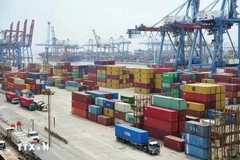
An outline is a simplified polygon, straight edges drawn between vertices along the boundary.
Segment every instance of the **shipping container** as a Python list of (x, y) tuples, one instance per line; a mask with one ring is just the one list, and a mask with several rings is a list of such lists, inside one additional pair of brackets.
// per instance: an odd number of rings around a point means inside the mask
[(98, 115), (97, 122), (100, 124), (107, 126), (111, 126), (112, 124), (112, 118), (107, 116), (102, 115)]
[(76, 108), (72, 107), (72, 114), (79, 116), (83, 118), (88, 118), (88, 112), (87, 111)]
[(122, 120), (125, 120), (125, 112), (123, 112), (115, 110), (115, 118)]
[(98, 115), (96, 114), (88, 113), (88, 118), (90, 121), (97, 122), (97, 119)]
[(99, 106), (93, 105), (89, 105), (88, 112), (94, 114), (98, 115), (102, 115), (103, 111), (103, 108)]
[(168, 131), (171, 132), (177, 132), (178, 130), (178, 122), (170, 122), (157, 119), (152, 118), (150, 117), (146, 117), (145, 115), (144, 120), (144, 125), (151, 126), (149, 127), (156, 128), (162, 130)]
[(72, 95), (72, 100), (74, 100), (86, 103), (92, 103), (92, 96), (89, 94), (87, 94), (83, 92), (73, 92)]
[(119, 102), (115, 102), (115, 110), (117, 111), (126, 112), (124, 113), (129, 112), (131, 111), (131, 105), (129, 103)]
[(153, 95), (152, 98), (152, 104), (156, 106), (172, 109), (177, 110), (185, 110), (186, 108), (186, 100), (182, 99), (169, 97), (165, 96), (157, 95)]
[(88, 106), (92, 104), (90, 104), (86, 103), (77, 101), (76, 100), (72, 100), (72, 107), (87, 111), (88, 111)]
[(165, 136), (164, 141), (164, 146), (177, 151), (180, 152), (184, 152), (185, 145), (184, 140), (185, 139), (181, 139), (181, 138), (169, 135), (170, 136)]
[(34, 103), (34, 99), (23, 96), (21, 96), (19, 100), (20, 105), (24, 107), (29, 107), (31, 103), (32, 105)]
[(106, 100), (106, 98), (98, 97), (96, 97), (95, 102), (96, 105), (103, 107), (104, 105), (104, 100)]
[(17, 94), (13, 92), (7, 91), (6, 93), (5, 91), (5, 96), (8, 101), (10, 101), (14, 99), (14, 98), (18, 98), (18, 95)]
[(208, 138), (202, 138), (202, 137), (187, 133), (186, 132), (184, 136), (185, 138), (185, 143), (188, 144), (201, 148), (206, 148), (204, 149), (210, 148), (210, 139)]
[(144, 110), (143, 112), (144, 116), (149, 117), (155, 118), (158, 119), (165, 121), (174, 122), (178, 121), (178, 113), (177, 111), (163, 108), (161, 108), (153, 106), (144, 106)]
[(130, 141), (141, 145), (144, 145), (148, 143), (149, 137), (148, 131), (143, 130), (133, 127), (129, 126), (125, 124), (116, 124), (115, 127), (115, 134), (116, 136)]
[(208, 160), (210, 157), (210, 153), (209, 149), (203, 149), (192, 145), (186, 144), (185, 145), (185, 153), (191, 156), (196, 157), (202, 160)]
[(129, 96), (123, 96), (121, 95), (120, 99), (126, 102), (127, 103), (131, 104), (135, 104), (135, 97)]
[(185, 124), (185, 132), (188, 133), (196, 135), (202, 137), (208, 138), (210, 136), (210, 132), (209, 128), (210, 128), (208, 124), (204, 124), (199, 122), (191, 121), (187, 121)]
[(103, 114), (106, 116), (112, 117), (113, 119), (114, 115), (114, 110), (108, 108), (104, 108), (103, 110)]
[(115, 101), (106, 99), (103, 101), (103, 106), (106, 108), (113, 109), (114, 111), (115, 107)]

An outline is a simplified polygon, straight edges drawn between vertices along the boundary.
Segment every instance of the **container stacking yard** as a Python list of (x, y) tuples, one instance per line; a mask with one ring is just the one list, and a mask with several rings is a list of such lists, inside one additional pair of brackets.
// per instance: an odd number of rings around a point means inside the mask
[[(47, 87), (56, 92), (55, 95), (51, 95), (52, 103), (51, 112), (57, 117), (56, 128), (52, 128), (53, 131), (69, 140), (69, 144), (77, 147), (78, 141), (84, 142), (78, 135), (86, 136), (86, 140), (94, 141), (94, 136), (97, 137), (100, 144), (95, 146), (101, 147), (99, 145), (115, 145), (134, 150), (125, 151), (134, 155), (139, 153), (139, 158), (144, 157), (144, 159), (159, 157), (172, 158), (166, 153), (176, 152), (176, 158), (183, 159), (189, 159), (189, 157), (193, 157), (201, 159), (213, 159), (217, 157), (237, 157), (239, 152), (239, 145), (237, 139), (230, 139), (240, 133), (236, 127), (239, 126), (239, 114), (238, 101), (240, 94), (239, 79), (231, 73), (219, 74), (214, 74), (198, 72), (178, 72), (166, 69), (145, 68), (133, 69), (134, 75), (133, 80), (135, 88), (127, 87), (124, 82), (124, 75), (128, 69), (117, 69), (117, 72), (122, 72), (123, 76), (118, 77), (124, 83), (119, 83), (118, 87), (108, 87), (99, 87), (98, 77), (95, 79), (89, 77), (93, 76), (92, 71), (93, 66), (76, 67), (66, 62), (66, 64), (60, 63), (63, 67), (50, 68), (50, 73), (42, 72), (42, 69), (37, 72), (19, 71), (15, 72), (11, 71), (5, 71), (1, 89), (7, 93), (5, 99), (10, 101), (13, 94), (15, 98), (19, 98), (19, 104), (6, 103), (10, 110), (12, 105), (19, 114), (25, 113), (33, 120), (35, 115), (47, 116), (42, 112), (38, 112), (34, 110), (34, 103), (44, 99), (40, 92), (45, 92)], [(97, 71), (96, 75), (101, 75), (101, 82), (104, 74), (103, 68), (118, 68), (117, 66), (101, 65), (93, 65), (101, 69)], [(30, 86), (30, 90), (35, 95), (31, 97), (23, 95), (19, 95), (20, 90), (19, 85), (25, 90)], [(94, 156), (80, 146), (76, 148), (83, 151), (89, 156)], [(81, 125), (82, 127), (76, 127), (67, 129), (70, 122), (75, 126)], [(93, 142), (89, 143), (84, 140), (85, 146), (92, 147)], [(100, 137), (105, 134), (109, 138)], [(148, 154), (155, 154), (158, 156), (152, 156)], [(43, 123), (38, 123), (44, 128)], [(78, 70), (78, 75), (76, 68), (83, 68)], [(117, 154), (111, 155), (116, 158)], [(109, 82), (106, 81), (101, 84)], [(79, 134), (72, 134), (75, 132)]]

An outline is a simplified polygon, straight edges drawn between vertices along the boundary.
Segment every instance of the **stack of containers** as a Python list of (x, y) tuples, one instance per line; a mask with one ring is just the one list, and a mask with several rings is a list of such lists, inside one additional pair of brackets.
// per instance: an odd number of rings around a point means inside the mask
[(41, 67), (41, 63), (29, 63), (27, 67), (27, 69), (29, 72), (33, 72), (38, 73), (40, 71)]
[(4, 79), (3, 74), (4, 73), (0, 72), (0, 83), (2, 83)]
[(152, 105), (163, 108), (176, 111), (178, 114), (178, 118), (176, 122), (177, 124), (177, 131), (179, 134), (180, 136), (184, 131), (184, 126), (186, 119), (186, 110), (187, 106), (186, 104), (186, 100), (178, 98), (167, 97), (165, 96), (157, 95), (153, 95), (152, 98)]
[(98, 118), (98, 123), (100, 123), (100, 124), (108, 126), (113, 124), (114, 120), (114, 113), (115, 105), (115, 101), (109, 99), (98, 97), (96, 98), (96, 102), (95, 104), (99, 106), (102, 106), (103, 108), (103, 114), (105, 115), (99, 115)]
[[(202, 70), (203, 72), (207, 72), (211, 71), (211, 67), (203, 67)], [(193, 66), (192, 71), (196, 71), (199, 72), (200, 71), (200, 67), (194, 67)]]
[(72, 114), (74, 114), (81, 117), (86, 118), (88, 118), (88, 106), (92, 104), (93, 104), (92, 97), (91, 95), (81, 92), (72, 92)]
[(135, 105), (135, 97), (133, 96), (129, 96), (123, 95), (125, 96), (122, 95), (121, 94), (120, 99), (125, 102), (130, 104), (131, 106)]
[(88, 66), (81, 65), (79, 66), (71, 66), (71, 69), (73, 78), (83, 78), (84, 75), (88, 73), (87, 70), (88, 72), (87, 67)]
[(126, 118), (126, 114), (130, 112), (131, 112), (131, 105), (127, 103), (121, 102), (115, 102), (115, 124), (121, 124), (125, 123)]
[(9, 65), (4, 65), (1, 61), (0, 63), (0, 72), (3, 73), (6, 71), (11, 71), (12, 69), (13, 68)]
[(94, 82), (95, 85), (97, 85), (97, 70), (96, 66), (92, 65), (89, 65), (88, 68), (88, 79)]
[(196, 83), (196, 73), (184, 73), (180, 75), (180, 83), (184, 84), (195, 83)]
[(221, 74), (212, 74), (212, 78), (214, 79), (216, 83), (220, 82), (225, 83), (231, 83), (231, 79), (235, 77), (237, 78), (237, 74), (227, 73), (223, 73)]
[(201, 82), (204, 83), (209, 83), (214, 84), (215, 82), (215, 80), (213, 79), (203, 78)]
[(207, 79), (211, 77), (211, 73), (209, 72), (196, 72), (196, 82), (198, 82), (202, 83), (200, 82), (204, 83), (206, 82), (202, 82), (202, 79)]
[(40, 75), (40, 80), (43, 81), (47, 81), (49, 73), (47, 72), (41, 72)]
[(153, 93), (155, 90), (155, 85), (154, 81), (155, 75), (155, 69), (153, 68), (135, 68), (134, 71), (134, 87), (135, 87), (134, 91), (137, 93), (141, 93), (146, 94)]
[(26, 85), (25, 87), (25, 83), (24, 79), (16, 78), (15, 77), (13, 81), (14, 83), (14, 93), (18, 94), (21, 93), (22, 90), (25, 89)]
[(134, 85), (134, 69), (126, 68), (126, 72), (128, 76), (129, 74), (129, 87), (133, 87)]
[(163, 73), (159, 72), (159, 70), (156, 70), (155, 75), (155, 93), (161, 93), (162, 89), (162, 74)]
[(71, 66), (72, 70), (72, 74), (73, 78), (79, 78), (80, 77), (79, 74), (79, 66)]
[(143, 110), (144, 118), (144, 129), (148, 131), (151, 137), (158, 139), (162, 141), (163, 141), (165, 136), (170, 135), (178, 136), (178, 112), (173, 110), (162, 108), (154, 106), (144, 106), (144, 112)]
[(238, 100), (237, 102), (238, 97), (240, 97), (240, 86), (239, 84), (235, 84), (231, 83), (232, 84), (224, 83), (217, 83), (220, 85), (224, 85), (226, 90), (226, 101), (225, 101), (226, 103), (224, 104), (229, 105), (234, 105), (238, 104)]
[(79, 91), (79, 84), (77, 82), (73, 81), (68, 81), (65, 83), (66, 87), (67, 92), (68, 91), (75, 92)]
[(106, 81), (107, 83), (106, 78), (107, 78), (106, 73), (106, 66), (102, 65), (98, 65), (100, 66), (97, 66), (97, 85), (99, 86), (106, 87)]
[[(128, 78), (126, 74), (126, 67), (122, 66), (107, 66), (106, 71), (107, 69), (107, 83), (106, 87), (110, 88), (114, 88), (115, 89), (129, 87), (129, 84), (127, 82), (127, 78)], [(129, 80), (128, 81), (129, 83)]]
[(99, 88), (96, 84), (95, 86), (95, 82), (91, 80), (84, 80), (83, 83), (82, 87), (84, 91), (85, 90), (98, 90)]
[(167, 73), (163, 73), (162, 78), (162, 93), (165, 95), (171, 96), (171, 84), (175, 82), (179, 82), (179, 77), (180, 73), (174, 72), (165, 72)]
[(210, 157), (210, 128), (208, 124), (205, 124), (193, 121), (187, 121), (185, 125), (185, 131), (186, 133), (184, 137), (185, 137), (185, 153), (194, 157), (196, 157), (202, 160), (207, 160), (212, 157)]
[(49, 74), (49, 75), (53, 75), (53, 69), (51, 65), (49, 64), (44, 64), (43, 67), (43, 71)]
[(73, 77), (71, 72), (66, 72), (62, 74), (61, 83), (63, 84), (67, 81), (73, 81)]
[[(55, 87), (59, 87), (59, 85), (60, 85), (62, 80), (61, 76), (52, 76), (54, 77), (50, 77), (49, 76), (48, 81), (51, 81)], [(50, 84), (51, 84), (51, 83), (50, 82)]]
[(97, 65), (115, 65), (115, 60), (102, 60), (98, 61), (94, 61), (94, 64)]
[(88, 118), (90, 121), (97, 122), (98, 118), (98, 116), (103, 114), (103, 108), (101, 106), (93, 105), (89, 105), (88, 112)]
[(171, 86), (171, 96), (175, 98), (181, 98), (181, 84), (179, 83), (172, 83)]
[(28, 74), (28, 78), (34, 79), (35, 83), (36, 84), (31, 84), (30, 86), (30, 90), (35, 94), (41, 94), (41, 86), (40, 77), (40, 73), (33, 73), (29, 72)]
[[(231, 83), (236, 84), (240, 84), (240, 78), (232, 78), (231, 81)], [(237, 94), (237, 103), (240, 104), (240, 91), (238, 91)], [(239, 88), (240, 90), (240, 87), (238, 87)]]
[(205, 118), (205, 111), (211, 109), (213, 109), (218, 108), (216, 109), (224, 108), (225, 106), (225, 86), (221, 85), (204, 83), (199, 83), (197, 84), (185, 84), (183, 87), (183, 98), (187, 100), (187, 115), (189, 116), (201, 118)]

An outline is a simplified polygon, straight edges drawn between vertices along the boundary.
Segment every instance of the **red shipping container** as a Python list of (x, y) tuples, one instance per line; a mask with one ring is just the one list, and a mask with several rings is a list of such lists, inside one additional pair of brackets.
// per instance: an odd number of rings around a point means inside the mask
[(21, 90), (25, 89), (27, 87), (24, 85), (14, 84), (14, 89)]
[(88, 112), (77, 108), (72, 108), (72, 114), (79, 116), (83, 118), (88, 118)]
[(88, 103), (92, 103), (92, 96), (83, 92), (72, 92), (72, 100), (75, 100), (81, 102)]
[(89, 72), (88, 75), (90, 77), (97, 77), (97, 73), (93, 73)]
[(115, 118), (122, 120), (125, 120), (125, 113), (124, 112), (116, 111), (115, 109)]
[(174, 72), (176, 70), (172, 68), (157, 68), (155, 73), (164, 74), (162, 73), (169, 72)]
[(186, 115), (200, 118), (205, 118), (205, 113), (206, 112), (202, 111), (201, 112), (188, 109), (186, 111)]
[(177, 136), (180, 134), (177, 132), (169, 132), (165, 131), (150, 127), (145, 125), (143, 128), (149, 132), (150, 137), (158, 139), (162, 141), (164, 140), (164, 137), (170, 135)]
[(5, 91), (5, 96), (7, 100), (12, 100), (14, 98), (18, 98), (17, 94), (13, 92), (7, 91), (6, 93)]
[(236, 84), (240, 84), (240, 78), (233, 78), (232, 77), (231, 82)]
[(33, 90), (37, 89), (36, 88), (36, 85), (30, 85), (30, 89)]
[(240, 104), (240, 97), (237, 98), (237, 103)]
[(106, 70), (106, 66), (102, 65), (98, 65), (97, 68), (97, 70)]
[(183, 138), (182, 140), (181, 138), (169, 135), (170, 136), (165, 136), (164, 142), (164, 146), (177, 151), (180, 152), (184, 152), (185, 146), (184, 147), (185, 142)]
[(113, 118), (102, 115), (98, 115), (97, 118), (97, 123), (107, 126), (111, 126), (112, 124), (112, 119)]
[(195, 101), (196, 97), (195, 99), (195, 93), (186, 92), (182, 92), (182, 98), (188, 101)]
[(25, 83), (28, 84), (32, 85), (36, 84), (36, 80), (31, 78), (25, 78)]
[(186, 121), (193, 121), (200, 122), (200, 118), (199, 117), (189, 116), (187, 114), (186, 119)]
[(163, 108), (161, 108), (153, 106), (144, 106), (144, 110), (143, 112), (144, 116), (149, 117), (150, 117), (166, 121), (173, 122), (178, 121), (178, 113), (177, 111)]
[(13, 83), (14, 81), (14, 77), (8, 77), (7, 80), (7, 82)]
[(144, 88), (148, 89), (156, 87), (155, 86), (155, 84), (153, 83), (148, 84), (140, 83), (135, 82), (134, 85), (136, 87), (140, 88)]
[(184, 121), (186, 118), (186, 110), (181, 110), (179, 111), (178, 112), (178, 120), (180, 121)]
[(144, 120), (144, 125), (151, 126), (149, 127), (155, 128), (166, 131), (173, 132), (177, 132), (178, 130), (178, 122), (170, 122), (164, 121), (157, 119), (152, 118), (150, 117), (146, 117), (145, 115)]
[(178, 130), (180, 133), (185, 131), (185, 121), (179, 121), (178, 124)]
[(41, 94), (41, 90), (39, 89), (38, 88), (35, 92), (36, 95)]
[(74, 100), (72, 100), (72, 107), (87, 111), (88, 111), (88, 106), (91, 105), (83, 102), (81, 102)]
[(94, 81), (90, 80), (84, 80), (83, 83), (83, 85), (87, 85), (92, 86), (95, 84)]
[(99, 116), (94, 114), (88, 113), (88, 114), (88, 118), (90, 121), (97, 122), (97, 118)]
[(237, 96), (237, 92), (232, 92), (226, 91), (226, 97), (229, 98), (236, 98)]
[(21, 106), (22, 105), (26, 107), (30, 106), (29, 105), (34, 103), (34, 99), (29, 98), (24, 96), (22, 96), (19, 98), (19, 102)]

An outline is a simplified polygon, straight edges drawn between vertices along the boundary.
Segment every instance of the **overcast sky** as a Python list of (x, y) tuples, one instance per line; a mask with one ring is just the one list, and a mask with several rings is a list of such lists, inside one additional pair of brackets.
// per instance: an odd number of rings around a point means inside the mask
[[(47, 22), (50, 21), (55, 28), (56, 37), (63, 40), (68, 38), (81, 45), (86, 44), (90, 38), (94, 40), (92, 29), (95, 29), (97, 33), (102, 39), (109, 40), (110, 36), (116, 39), (121, 35), (127, 38), (126, 30), (135, 27), (135, 25), (145, 24), (150, 26), (154, 24), (166, 15), (183, 3), (186, 0), (147, 0), (149, 1), (141, 0), (0, 0), (0, 30), (7, 29), (9, 28), (11, 22), (14, 22), (14, 29), (19, 19), (21, 22), (21, 28), (23, 28), (23, 23), (25, 19), (28, 19), (28, 30), (30, 25), (31, 20), (35, 19), (35, 27), (33, 40), (33, 44), (45, 42), (47, 38)], [(138, 49), (141, 47), (137, 44), (147, 38), (139, 39), (131, 39), (131, 50)], [(214, 0), (201, 0), (201, 9), (208, 5), (208, 4)], [(33, 50), (35, 54), (40, 51), (44, 51), (44, 48), (34, 46), (33, 45)], [(236, 28), (230, 31), (233, 35), (233, 40), (236, 41)]]

